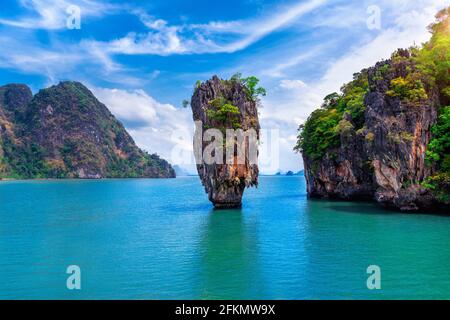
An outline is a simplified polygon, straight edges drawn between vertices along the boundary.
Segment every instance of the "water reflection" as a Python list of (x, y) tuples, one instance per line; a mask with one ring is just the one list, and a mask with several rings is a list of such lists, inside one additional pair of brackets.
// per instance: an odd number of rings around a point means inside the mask
[(261, 291), (261, 287), (260, 274), (258, 266), (257, 255), (258, 248), (255, 239), (255, 226), (253, 226), (246, 221), (244, 212), (240, 209), (232, 210), (213, 210), (209, 213), (208, 222), (204, 231), (201, 247), (201, 299), (240, 299), (249, 298), (256, 295), (257, 290), (256, 287)]
[[(449, 272), (447, 267), (450, 255), (448, 248), (443, 242), (448, 225), (445, 224), (445, 217), (410, 214), (402, 214), (383, 210), (371, 203), (320, 201), (310, 200), (305, 211), (309, 226), (307, 235), (308, 275), (307, 279), (308, 287), (317, 289), (308, 293), (308, 298), (355, 299), (362, 298), (389, 299), (419, 299), (425, 295), (436, 297), (445, 297), (449, 289), (450, 277), (446, 276)], [(368, 290), (366, 286), (367, 275), (366, 270), (369, 265), (379, 265), (382, 271), (382, 290)]]

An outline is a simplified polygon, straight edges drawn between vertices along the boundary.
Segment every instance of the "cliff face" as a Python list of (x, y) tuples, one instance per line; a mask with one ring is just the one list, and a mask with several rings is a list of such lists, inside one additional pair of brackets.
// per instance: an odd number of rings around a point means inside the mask
[(427, 147), (431, 139), (431, 128), (436, 122), (440, 104), (438, 91), (431, 88), (425, 88), (427, 98), (422, 99), (416, 102), (402, 101), (400, 97), (388, 95), (389, 87), (394, 79), (405, 78), (415, 70), (415, 66), (409, 59), (409, 53), (405, 51), (403, 63), (389, 64), (394, 67), (378, 81), (376, 75), (382, 66), (379, 64), (369, 71), (369, 83), (373, 89), (365, 96), (366, 112), (366, 134), (373, 133), (373, 140), (366, 143), (366, 150), (373, 168), (374, 178), (374, 183), (376, 187), (375, 198), (378, 202), (388, 204), (392, 203), (397, 207), (403, 210), (415, 210), (421, 207), (425, 208), (431, 206), (434, 200), (430, 193), (425, 190), (420, 184), (433, 173), (433, 168), (426, 165), (425, 160)]
[[(226, 150), (224, 150), (221, 163), (208, 163), (203, 156), (206, 148), (212, 143), (201, 138), (206, 130), (214, 128), (222, 132), (224, 141), (226, 129), (241, 129), (245, 132), (253, 129), (256, 134), (256, 138), (259, 139), (259, 124), (256, 100), (251, 98), (247, 88), (240, 81), (222, 80), (215, 76), (210, 80), (197, 86), (191, 100), (191, 104), (194, 121), (201, 121), (201, 125), (196, 128), (196, 137), (199, 137), (199, 146), (194, 142), (195, 155), (197, 163), (197, 168), (200, 178), (211, 201), (215, 207), (228, 208), (241, 206), (243, 192), (246, 187), (257, 186), (258, 182), (258, 165), (250, 159), (251, 148), (257, 148), (250, 140), (246, 140), (242, 143), (237, 145), (232, 155), (232, 161), (227, 161)], [(246, 152), (243, 161), (238, 161), (238, 151)]]
[(436, 123), (440, 101), (438, 90), (427, 86), (418, 86), (413, 96), (404, 97), (405, 93), (400, 90), (396, 92), (392, 84), (404, 79), (416, 78), (419, 73), (408, 51), (402, 49), (390, 60), (382, 62), (364, 72), (367, 77), (368, 84), (364, 99), (363, 125), (359, 128), (350, 114), (345, 112), (339, 124), (339, 146), (327, 150), (321, 159), (312, 159), (307, 153), (303, 153), (308, 192), (309, 196), (345, 199), (372, 198), (382, 204), (407, 211), (433, 207), (439, 203), (432, 193), (423, 187), (423, 183), (434, 171), (433, 166), (428, 166), (425, 161), (427, 147), (430, 142), (432, 126)]
[(0, 113), (1, 137), (3, 142), (0, 146), (3, 151), (3, 170), (0, 177), (35, 178), (93, 178), (116, 177), (174, 177), (175, 173), (171, 166), (156, 155), (149, 155), (138, 148), (131, 137), (104, 105), (98, 101), (88, 89), (78, 82), (63, 82), (58, 85), (40, 91), (33, 98), (27, 86), (6, 86), (0, 88)]
[(0, 177), (11, 175), (18, 164), (19, 155), (24, 152), (25, 148), (24, 142), (21, 138), (21, 133), (23, 129), (23, 122), (28, 104), (32, 98), (32, 92), (26, 85), (12, 84), (0, 87)]
[(341, 94), (335, 93), (326, 96), (320, 109), (315, 110), (304, 124), (300, 126), (296, 150), (302, 152), (309, 196), (345, 199), (367, 198), (376, 200), (378, 203), (405, 211), (440, 208), (450, 209), (450, 201), (450, 10), (450, 6), (437, 13), (435, 22), (428, 27), (432, 35), (430, 40), (421, 46), (395, 52), (390, 59), (354, 75), (354, 80), (341, 88)]

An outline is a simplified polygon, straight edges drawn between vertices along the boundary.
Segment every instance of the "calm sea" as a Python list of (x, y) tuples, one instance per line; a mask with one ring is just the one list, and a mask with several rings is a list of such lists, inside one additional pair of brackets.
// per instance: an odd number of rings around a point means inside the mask
[[(396, 213), (382, 210), (370, 203), (307, 201), (304, 181), (303, 177), (261, 177), (259, 188), (246, 190), (242, 210), (213, 210), (196, 176), (169, 180), (42, 181), (0, 182), (0, 299), (117, 299), (363, 299), (391, 299), (450, 298), (450, 216)], [(81, 290), (68, 290), (66, 285), (68, 265), (78, 265), (81, 270)], [(381, 271), (381, 290), (367, 289), (367, 268), (371, 265), (379, 266)]]

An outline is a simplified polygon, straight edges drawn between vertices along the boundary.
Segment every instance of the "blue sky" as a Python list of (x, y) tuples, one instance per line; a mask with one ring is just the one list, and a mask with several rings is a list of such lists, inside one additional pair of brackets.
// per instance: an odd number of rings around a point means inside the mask
[[(338, 0), (268, 1), (261, 0), (221, 1), (176, 1), (2, 0), (0, 15), (0, 83), (27, 83), (34, 92), (63, 80), (81, 81), (95, 93), (125, 125), (139, 146), (151, 152), (157, 152), (170, 161), (193, 171), (191, 152), (192, 121), (189, 109), (180, 108), (182, 99), (190, 99), (195, 81), (209, 79), (214, 73), (225, 79), (237, 72), (258, 77), (269, 93), (262, 101), (260, 120), (264, 131), (261, 158), (262, 171), (268, 173), (284, 170), (298, 170), (302, 168), (301, 157), (293, 152), (297, 128), (320, 103), (325, 94), (336, 91), (359, 70), (389, 56), (397, 48), (420, 44), (429, 38), (426, 28), (440, 8), (450, 5), (449, 0), (396, 0), (346, 1)], [(67, 29), (68, 9), (72, 5), (80, 7), (81, 29)], [(380, 13), (379, 27), (370, 23), (377, 9)]]

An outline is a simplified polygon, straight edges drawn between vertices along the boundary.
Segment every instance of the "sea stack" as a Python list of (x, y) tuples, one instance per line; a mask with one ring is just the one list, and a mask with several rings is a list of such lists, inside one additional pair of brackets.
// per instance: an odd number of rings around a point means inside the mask
[[(194, 150), (199, 176), (209, 198), (216, 208), (235, 208), (241, 206), (244, 188), (258, 185), (258, 177), (257, 150), (260, 129), (257, 106), (258, 102), (257, 95), (265, 93), (263, 88), (254, 89), (258, 81), (255, 77), (242, 79), (239, 74), (228, 80), (223, 80), (215, 76), (203, 83), (198, 82), (191, 100), (191, 106), (196, 127), (194, 142)], [(217, 143), (215, 147), (211, 147), (213, 143)], [(223, 147), (221, 152), (219, 146)], [(234, 132), (234, 136), (229, 134)]]

